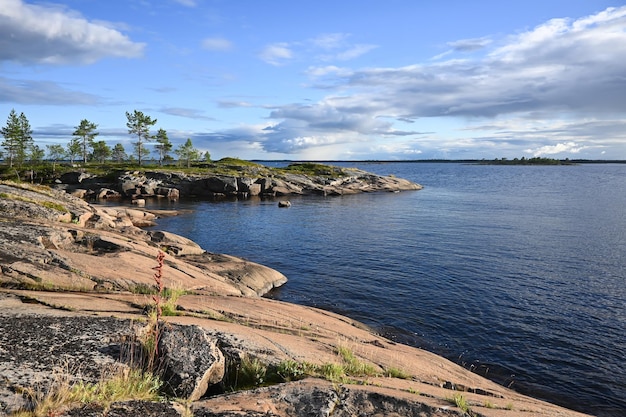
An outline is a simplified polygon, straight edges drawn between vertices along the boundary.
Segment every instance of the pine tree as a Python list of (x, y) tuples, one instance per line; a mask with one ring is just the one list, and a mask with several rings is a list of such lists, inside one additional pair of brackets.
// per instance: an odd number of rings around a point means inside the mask
[(6, 126), (2, 127), (0, 131), (4, 139), (1, 145), (6, 150), (6, 156), (9, 160), (9, 166), (12, 168), (15, 162), (20, 168), (29, 154), (33, 145), (32, 130), (29, 122), (23, 112), (18, 116), (14, 109), (12, 109), (7, 120)]
[(49, 160), (51, 160), (53, 164), (53, 172), (55, 172), (56, 164), (59, 160), (62, 160), (67, 154), (65, 150), (62, 145), (56, 144), (52, 144), (54, 145), (46, 145), (46, 146), (48, 150), (48, 156)]
[(99, 134), (96, 130), (97, 129), (97, 125), (85, 119), (83, 119), (72, 135), (77, 137), (80, 148), (80, 152), (83, 158), (83, 163), (87, 164), (88, 154), (88, 148), (93, 146), (94, 141), (95, 137)]
[(95, 160), (104, 165), (105, 160), (109, 158), (112, 153), (111, 149), (104, 140), (100, 140), (102, 141), (97, 141), (92, 143), (91, 148), (92, 146), (92, 152), (91, 157)]
[(117, 162), (120, 163), (124, 161), (128, 158), (127, 154), (126, 154), (124, 146), (120, 143), (117, 143), (114, 147), (112, 151), (112, 159)]
[(16, 159), (16, 156), (21, 134), (20, 128), (19, 117), (13, 108), (8, 117), (6, 126), (0, 129), (0, 133), (3, 135), (4, 139), (1, 145), (5, 150), (7, 159), (9, 160), (9, 167), (13, 167), (13, 164)]
[(42, 162), (45, 155), (45, 153), (44, 149), (43, 149), (37, 145), (33, 144), (30, 148), (29, 153), (29, 159), (32, 165)]
[(169, 156), (168, 154), (171, 150), (173, 146), (168, 137), (167, 133), (164, 129), (160, 129), (155, 136), (157, 143), (155, 147), (159, 155), (159, 166), (163, 166), (163, 161), (167, 160)]
[(20, 167), (21, 167), (24, 161), (28, 158), (33, 162), (40, 161), (43, 157), (44, 153), (38, 146), (34, 144), (31, 127), (29, 121), (23, 113), (20, 113), (19, 120), (21, 137), (20, 138), (20, 146), (18, 147), (17, 160)]
[(176, 149), (175, 153), (179, 156), (179, 160), (185, 161), (188, 168), (190, 167), (191, 161), (197, 161), (200, 156), (200, 152), (194, 148), (192, 142), (190, 138), (188, 138), (185, 144), (181, 145)]
[(79, 138), (75, 137), (70, 140), (70, 141), (67, 145), (67, 155), (69, 158), (71, 163), (73, 164), (76, 158), (82, 154), (81, 145)]
[(149, 140), (151, 137), (149, 133), (150, 127), (157, 123), (157, 119), (153, 119), (139, 111), (135, 110), (133, 113), (126, 112), (128, 133), (136, 135), (138, 140), (133, 143), (135, 150), (135, 154), (137, 155), (138, 165), (141, 166), (142, 162), (142, 157), (150, 152), (144, 145), (144, 142)]

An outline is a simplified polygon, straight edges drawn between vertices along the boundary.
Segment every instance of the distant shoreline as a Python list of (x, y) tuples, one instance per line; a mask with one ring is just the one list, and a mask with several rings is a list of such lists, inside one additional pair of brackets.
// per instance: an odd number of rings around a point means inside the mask
[[(478, 164), (509, 165), (551, 165), (549, 164), (540, 164), (524, 163), (520, 161), (504, 159), (506, 163), (501, 163), (501, 160), (471, 159), (429, 159), (407, 160), (274, 160), (254, 159), (250, 162), (260, 163), (269, 162), (276, 163), (280, 162), (289, 163), (306, 163), (304, 162), (329, 164), (336, 163), (455, 163)], [(626, 160), (598, 160), (578, 159), (560, 160), (553, 160), (558, 161), (563, 165), (596, 164), (626, 164)]]

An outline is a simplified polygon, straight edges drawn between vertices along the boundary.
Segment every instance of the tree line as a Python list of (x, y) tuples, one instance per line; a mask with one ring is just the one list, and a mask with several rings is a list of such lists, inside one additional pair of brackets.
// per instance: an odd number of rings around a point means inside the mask
[[(126, 112), (128, 133), (137, 139), (133, 143), (133, 153), (129, 156), (121, 142), (111, 148), (104, 140), (95, 140), (99, 134), (97, 130), (98, 125), (86, 119), (80, 121), (66, 146), (59, 144), (46, 145), (48, 158), (54, 164), (60, 161), (69, 160), (71, 164), (80, 160), (85, 163), (92, 161), (103, 163), (110, 161), (121, 163), (126, 162), (136, 162), (140, 167), (151, 152), (145, 145), (153, 142), (159, 166), (174, 160), (170, 155), (174, 146), (169, 139), (167, 131), (161, 128), (153, 136), (149, 131), (158, 121), (140, 111)], [(37, 164), (43, 162), (46, 152), (36, 144), (32, 136), (33, 132), (28, 119), (23, 112), (18, 115), (16, 111), (12, 109), (4, 126), (0, 130), (3, 140), (0, 144), (0, 158), (11, 167), (22, 168), (25, 163)], [(189, 137), (186, 142), (174, 150), (179, 162), (185, 162), (187, 167), (203, 158), (206, 162), (210, 162), (210, 152), (203, 153), (194, 147)]]

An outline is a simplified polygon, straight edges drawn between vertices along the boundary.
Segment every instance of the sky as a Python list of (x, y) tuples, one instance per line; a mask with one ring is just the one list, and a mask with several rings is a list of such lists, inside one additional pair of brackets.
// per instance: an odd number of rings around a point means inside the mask
[(0, 126), (12, 110), (25, 114), (32, 127), (34, 142), (43, 148), (50, 143), (66, 145), (83, 118), (98, 125), (99, 138), (112, 146), (121, 142), (130, 154), (135, 138), (128, 133), (126, 112), (137, 110), (157, 121), (151, 134), (163, 128), (176, 148), (190, 138), (197, 149), (210, 152), (213, 159), (228, 157), (263, 160), (368, 160), (481, 159), (534, 157), (626, 160), (626, 1), (582, 0), (205, 0), (0, 0)]

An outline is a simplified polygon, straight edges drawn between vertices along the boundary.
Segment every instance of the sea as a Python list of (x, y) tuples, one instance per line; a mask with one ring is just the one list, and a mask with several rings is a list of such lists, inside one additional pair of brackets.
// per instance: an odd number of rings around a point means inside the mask
[[(516, 391), (595, 416), (626, 416), (626, 164), (588, 164), (553, 166), (510, 166), (424, 162), (335, 162), (338, 166), (354, 167), (378, 174), (405, 178), (423, 185), (423, 190), (394, 193), (384, 192), (342, 196), (290, 196), (291, 208), (278, 208), (276, 199), (187, 200), (152, 203), (159, 208), (189, 210), (176, 217), (158, 219), (158, 228), (189, 237), (210, 252), (232, 254), (273, 268), (288, 276), (288, 283), (267, 295), (275, 299), (331, 310), (363, 322), (390, 339), (432, 351)], [(281, 162), (267, 162), (267, 166), (280, 166)]]

